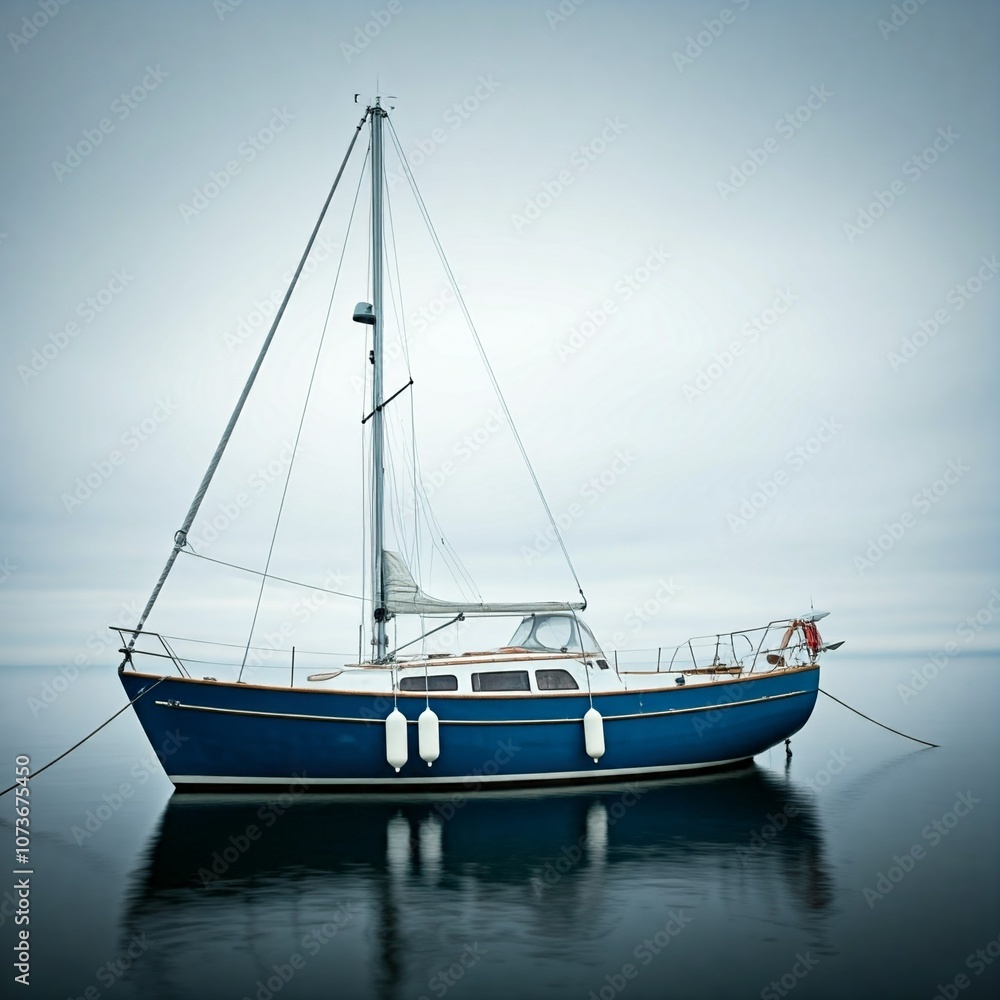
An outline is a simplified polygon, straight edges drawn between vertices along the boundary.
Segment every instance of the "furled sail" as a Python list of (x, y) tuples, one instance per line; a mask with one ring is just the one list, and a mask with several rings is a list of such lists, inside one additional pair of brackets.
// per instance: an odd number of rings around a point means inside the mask
[(469, 615), (510, 614), (525, 614), (580, 610), (585, 606), (583, 602), (491, 603), (474, 603), (440, 600), (429, 596), (419, 587), (399, 553), (383, 550), (384, 589), (386, 610), (390, 614), (464, 614)]

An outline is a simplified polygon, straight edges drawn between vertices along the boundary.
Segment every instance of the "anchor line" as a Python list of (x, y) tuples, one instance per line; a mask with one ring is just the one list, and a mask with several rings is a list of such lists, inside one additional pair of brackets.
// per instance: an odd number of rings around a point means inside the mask
[[(140, 691), (138, 695), (120, 709), (90, 733), (60, 755), (31, 774), (25, 780), (32, 779), (68, 755), (88, 740), (141, 698), (151, 691), (166, 679), (165, 677), (158, 680), (150, 686)], [(15, 784), (1, 791), (0, 797), (17, 788), (17, 782)]]
[(819, 691), (825, 695), (861, 717), (887, 730), (905, 738), (932, 748), (939, 748), (939, 745), (910, 736), (888, 726), (873, 719), (839, 699), (823, 689), (819, 687)]

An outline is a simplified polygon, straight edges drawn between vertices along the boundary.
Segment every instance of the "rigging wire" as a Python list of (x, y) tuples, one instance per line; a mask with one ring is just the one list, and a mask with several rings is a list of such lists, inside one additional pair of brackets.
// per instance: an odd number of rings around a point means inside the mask
[(157, 599), (176, 560), (177, 555), (187, 544), (187, 535), (196, 516), (234, 430), (237, 422), (303, 269), (305, 265), (331, 202), (368, 114), (367, 109), (354, 133), (344, 158), (283, 299), (276, 313), (244, 388), (188, 510), (181, 527), (174, 535), (174, 544), (167, 561), (141, 614), (127, 648), (131, 650)]
[[(217, 646), (227, 648), (244, 649), (243, 644), (161, 634), (164, 639), (173, 641), (196, 644)], [(310, 650), (297, 648), (297, 653), (303, 655), (346, 655), (329, 650)], [(251, 649), (255, 651), (272, 652), (288, 652), (290, 648), (267, 646), (252, 646)], [(217, 661), (203, 661), (186, 656), (182, 659), (188, 662), (199, 663), (206, 663), (223, 666), (235, 666), (235, 663), (228, 664)], [(152, 655), (163, 656), (163, 654), (147, 654)]]
[[(397, 342), (404, 360), (408, 379), (412, 385), (412, 368), (410, 363), (408, 342), (406, 336), (402, 281), (400, 274), (392, 212), (392, 201), (388, 188), (385, 161), (383, 157), (383, 183), (385, 218), (388, 224), (387, 238), (384, 242), (387, 259), (385, 273), (385, 279), (398, 333)], [(387, 462), (390, 479), (390, 490), (394, 500), (390, 512), (400, 548), (409, 565), (414, 566), (413, 558), (416, 541), (415, 536), (411, 545), (407, 540), (403, 496), (393, 465)], [(388, 429), (397, 433), (401, 445), (396, 450), (402, 453), (407, 439), (402, 419), (397, 410), (390, 413), (384, 411), (383, 415), (390, 421)], [(392, 442), (388, 442), (389, 452), (393, 451)], [(387, 332), (383, 323), (383, 338)], [(388, 403), (393, 397), (383, 403)]]
[[(445, 533), (432, 508), (428, 497), (419, 478), (420, 465), (417, 441), (415, 411), (415, 393), (410, 393), (410, 457), (413, 482), (413, 558), (407, 561), (417, 579), (421, 579), (421, 561), (420, 528), (422, 523), (418, 508), (426, 523), (430, 548), (427, 578), (432, 578), (435, 551), (440, 550), (445, 567), (463, 597), (468, 600), (482, 602), (482, 597), (475, 582), (457, 551), (446, 538)], [(395, 269), (399, 298), (397, 317), (400, 333), (400, 342), (406, 365), (408, 377), (412, 380), (412, 369), (408, 339), (406, 335), (402, 285), (389, 186), (386, 184), (386, 215), (389, 223), (390, 239), (387, 243), (387, 253), (391, 246), (393, 268)], [(402, 431), (402, 418), (398, 423)], [(422, 498), (424, 508), (419, 508)], [(396, 301), (394, 296), (393, 303), (395, 309)]]
[[(444, 564), (463, 595), (475, 603), (482, 603), (483, 599), (474, 580), (462, 561), (458, 553), (447, 539), (443, 528), (438, 520), (423, 482), (416, 476), (415, 481), (414, 513), (416, 518), (418, 514), (424, 519), (430, 536), (432, 557), (435, 550), (440, 550), (444, 558)], [(412, 449), (416, 457), (415, 468), (419, 471), (419, 456), (415, 437)], [(428, 575), (433, 570), (433, 560), (428, 568)], [(461, 574), (461, 580), (456, 573)]]
[[(233, 563), (201, 554), (196, 552), (192, 549), (184, 549), (184, 554), (254, 575), (261, 576), (269, 580), (277, 581), (296, 586), (357, 600), (364, 600), (364, 598), (357, 595), (347, 593), (316, 585), (290, 579), (256, 570)], [(242, 644), (238, 644), (241, 649)]]
[[(399, 345), (405, 361), (408, 376), (412, 376), (408, 341), (405, 335), (405, 311), (403, 299), (403, 287), (400, 273), (392, 210), (392, 201), (388, 186), (385, 182), (382, 187), (385, 194), (385, 215), (388, 222), (389, 238), (388, 243), (392, 251), (392, 263), (395, 270), (395, 289), (398, 294), (398, 306), (396, 296), (392, 294), (392, 300), (399, 332)], [(388, 275), (391, 280), (393, 268), (388, 268)], [(385, 162), (383, 158), (383, 171), (385, 171)], [(393, 288), (390, 282), (390, 292)]]
[(564, 540), (512, 418), (507, 402), (502, 392), (457, 282), (418, 188), (391, 120), (387, 118), (390, 135), (426, 226), (439, 256), (490, 380), (498, 401), (510, 427), (513, 437), (560, 548), (586, 607), (586, 598)]
[[(390, 185), (384, 182), (385, 200), (385, 215), (388, 225), (387, 251), (391, 252), (392, 267), (388, 269), (389, 286), (398, 329), (398, 340), (405, 365), (407, 377), (412, 384), (413, 374), (406, 325), (406, 315), (403, 286), (399, 263), (398, 245), (395, 232), (392, 197)], [(420, 576), (420, 520), (414, 515), (412, 543), (406, 548), (406, 560), (419, 580)], [(409, 440), (411, 444), (411, 451), (415, 451), (414, 393), (410, 393), (409, 404)], [(414, 479), (414, 498), (415, 494), (415, 481), (418, 471), (414, 455), (410, 466)], [(403, 429), (403, 421), (401, 416), (398, 421), (401, 438), (405, 444), (406, 438)], [(396, 499), (401, 511), (406, 507), (401, 492)]]
[[(237, 680), (242, 679), (266, 583), (284, 507), (307, 412), (311, 398), (320, 359), (330, 324), (330, 320), (345, 256), (347, 242), (345, 238), (334, 278), (325, 319), (315, 354), (312, 368), (287, 469), (263, 572), (243, 658)], [(364, 164), (362, 166), (347, 228), (349, 232), (356, 209), (364, 175)]]
[[(482, 601), (478, 589), (454, 548), (446, 539), (440, 523), (432, 523), (426, 516), (429, 504), (424, 493), (425, 511), (420, 506), (419, 466), (415, 428), (415, 394), (410, 392), (409, 427), (398, 407), (383, 411), (386, 442), (387, 507), (397, 542), (407, 564), (420, 579), (421, 575), (421, 530), (426, 520), (432, 560), (436, 549), (440, 549), (450, 576), (464, 597)], [(410, 386), (413, 382), (412, 360), (406, 332), (404, 293), (393, 214), (393, 200), (389, 192), (387, 165), (383, 160), (383, 183), (385, 215), (388, 231), (383, 242), (385, 282), (398, 335), (399, 354), (403, 359)], [(403, 481), (412, 479), (413, 485), (412, 525), (408, 516)], [(383, 348), (386, 344), (387, 325), (383, 323)], [(397, 463), (407, 470), (402, 478)], [(394, 456), (398, 462), (388, 461), (389, 456)]]

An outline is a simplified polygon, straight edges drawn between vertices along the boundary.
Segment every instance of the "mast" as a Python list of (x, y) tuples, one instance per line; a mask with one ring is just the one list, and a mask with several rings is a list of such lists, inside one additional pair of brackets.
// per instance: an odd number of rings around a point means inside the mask
[(385, 658), (387, 647), (384, 572), (384, 469), (383, 446), (383, 305), (382, 300), (383, 226), (382, 204), (383, 160), (382, 127), (386, 112), (381, 108), (380, 97), (376, 97), (375, 106), (371, 110), (372, 150), (372, 179), (371, 188), (372, 248), (373, 340), (372, 363), (373, 367), (372, 388), (372, 547), (373, 659), (379, 663)]

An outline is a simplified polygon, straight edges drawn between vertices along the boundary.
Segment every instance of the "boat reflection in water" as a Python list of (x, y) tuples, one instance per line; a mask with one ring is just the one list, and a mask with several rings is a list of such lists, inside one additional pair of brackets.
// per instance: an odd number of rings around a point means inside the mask
[(832, 885), (812, 796), (789, 779), (754, 766), (739, 771), (656, 783), (570, 790), (438, 797), (329, 799), (300, 791), (263, 798), (176, 795), (169, 801), (142, 868), (134, 875), (122, 931), (123, 945), (142, 934), (147, 950), (125, 978), (143, 996), (325, 997), (434, 997), (459, 988), (470, 996), (583, 996), (614, 983), (627, 962), (638, 971), (628, 994), (682, 996), (737, 979), (755, 996), (797, 947), (821, 948)]

